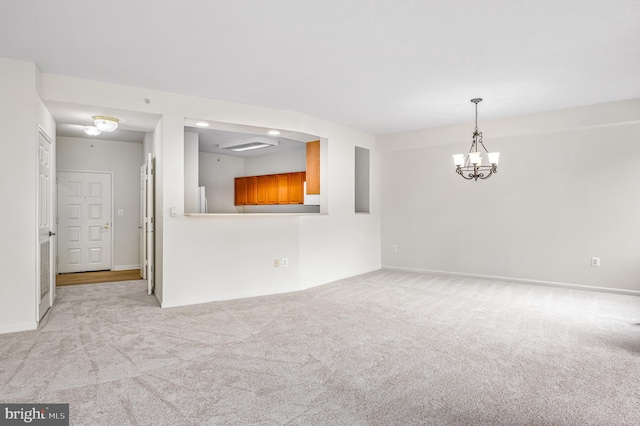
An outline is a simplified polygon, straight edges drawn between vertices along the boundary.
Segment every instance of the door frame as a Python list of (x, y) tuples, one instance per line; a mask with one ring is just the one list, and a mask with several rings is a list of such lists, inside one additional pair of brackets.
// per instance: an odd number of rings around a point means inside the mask
[[(111, 229), (110, 254), (110, 263), (109, 270), (113, 272), (114, 264), (114, 251), (115, 229), (116, 229), (114, 211), (115, 211), (114, 198), (115, 187), (114, 186), (114, 171), (85, 170), (65, 169), (63, 170), (56, 170), (56, 201), (57, 199), (59, 181), (58, 177), (58, 173), (62, 172), (81, 173), (92, 173), (109, 174), (110, 178), (111, 192), (110, 196), (111, 204)], [(56, 204), (56, 225), (59, 225), (58, 207)], [(57, 261), (58, 258), (56, 256), (56, 264), (55, 268), (57, 273), (58, 268)], [(56, 254), (58, 250), (56, 246)]]
[[(57, 263), (55, 262), (57, 254), (57, 237), (55, 240), (55, 245), (51, 235), (49, 237), (49, 297), (48, 307), (42, 315), (40, 311), (41, 306), (40, 281), (41, 266), (40, 249), (40, 228), (38, 222), (38, 214), (36, 210), (36, 221), (35, 225), (36, 231), (36, 278), (35, 282), (36, 298), (36, 324), (39, 325), (44, 315), (53, 305), (56, 298), (56, 290), (55, 279), (57, 271)], [(53, 220), (57, 215), (57, 193), (54, 178), (56, 174), (56, 152), (55, 139), (48, 134), (42, 125), (38, 125), (36, 141), (36, 149), (40, 148), (40, 136), (50, 144), (49, 192), (50, 190), (49, 203), (49, 215), (50, 231), (57, 234), (57, 223)], [(39, 179), (39, 157), (37, 153), (35, 157), (36, 165), (36, 183)], [(40, 190), (36, 185), (36, 209), (40, 207)]]
[(155, 290), (155, 175), (154, 160), (151, 153), (148, 152), (145, 163), (141, 166), (140, 199), (141, 233), (139, 232), (140, 241), (141, 265), (141, 274), (142, 278), (147, 280), (147, 295), (154, 294)]

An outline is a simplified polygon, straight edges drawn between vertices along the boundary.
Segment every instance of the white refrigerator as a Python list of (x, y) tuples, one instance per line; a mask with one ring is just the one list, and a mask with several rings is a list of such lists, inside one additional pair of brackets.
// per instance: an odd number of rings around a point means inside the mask
[(198, 189), (198, 213), (208, 213), (207, 198), (206, 200), (205, 191), (205, 187), (203, 186), (199, 186)]

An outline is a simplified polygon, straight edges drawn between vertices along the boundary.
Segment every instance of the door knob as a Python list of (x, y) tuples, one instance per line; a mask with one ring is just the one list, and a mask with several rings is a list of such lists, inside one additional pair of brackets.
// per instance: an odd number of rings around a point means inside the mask
[(107, 223), (102, 227), (105, 229), (109, 229), (109, 223)]
[(54, 232), (49, 231), (49, 236), (52, 237), (50, 236), (54, 236), (57, 234)]

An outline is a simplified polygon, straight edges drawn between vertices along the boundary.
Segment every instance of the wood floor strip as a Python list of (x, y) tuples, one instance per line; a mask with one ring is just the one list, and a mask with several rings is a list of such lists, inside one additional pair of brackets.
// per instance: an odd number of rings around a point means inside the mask
[(134, 270), (112, 271), (83, 272), (79, 273), (58, 274), (56, 277), (56, 286), (64, 286), (86, 284), (90, 284), (121, 281), (140, 280), (140, 270)]

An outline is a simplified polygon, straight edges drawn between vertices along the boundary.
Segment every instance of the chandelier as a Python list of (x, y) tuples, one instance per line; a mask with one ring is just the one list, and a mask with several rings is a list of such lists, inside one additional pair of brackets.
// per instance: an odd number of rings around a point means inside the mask
[(103, 132), (112, 132), (116, 130), (118, 126), (119, 119), (114, 117), (104, 116), (93, 116), (94, 124), (96, 128)]
[[(492, 174), (497, 173), (497, 169), (500, 153), (498, 152), (489, 152), (483, 142), (482, 132), (478, 132), (478, 103), (483, 100), (480, 98), (470, 99), (475, 105), (475, 125), (471, 147), (468, 154), (454, 154), (453, 158), (456, 168), (456, 172), (466, 180), (472, 180), (485, 179), (489, 178)], [(489, 165), (482, 166), (483, 159), (478, 146), (479, 144), (487, 154)]]

